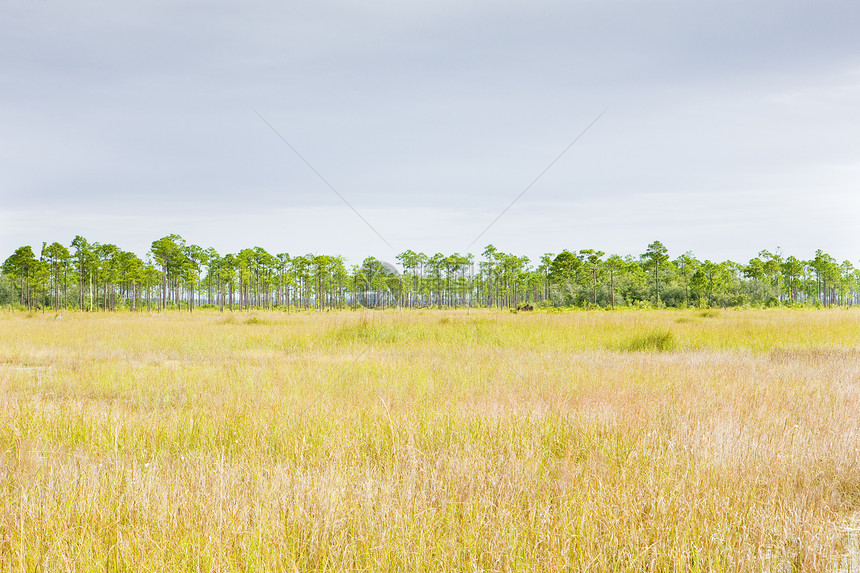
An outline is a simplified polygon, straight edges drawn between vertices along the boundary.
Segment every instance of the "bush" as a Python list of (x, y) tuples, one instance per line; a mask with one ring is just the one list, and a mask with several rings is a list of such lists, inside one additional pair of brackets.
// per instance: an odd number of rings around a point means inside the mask
[(10, 280), (4, 275), (0, 274), (0, 306), (13, 305), (18, 302), (17, 294)]

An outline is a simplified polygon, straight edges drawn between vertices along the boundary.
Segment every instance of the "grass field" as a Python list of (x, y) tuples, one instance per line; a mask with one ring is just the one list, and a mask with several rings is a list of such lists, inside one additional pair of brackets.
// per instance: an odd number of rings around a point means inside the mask
[(571, 312), (409, 311), (339, 313), (43, 314), (0, 312), (0, 571), (388, 571), (844, 571), (857, 566), (857, 517), (860, 510), (860, 312), (840, 310)]

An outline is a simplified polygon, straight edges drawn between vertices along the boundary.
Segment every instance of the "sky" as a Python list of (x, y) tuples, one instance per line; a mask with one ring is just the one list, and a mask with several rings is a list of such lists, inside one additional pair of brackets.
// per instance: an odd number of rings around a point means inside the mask
[(0, 261), (26, 243), (38, 253), (43, 241), (69, 244), (76, 235), (145, 255), (153, 241), (171, 233), (224, 254), (259, 245), (274, 254), (341, 254), (354, 264), (369, 256), (391, 261), (402, 251), (481, 253), (487, 244), (537, 261), (542, 254), (589, 248), (638, 256), (654, 239), (664, 242), (673, 258), (688, 250), (701, 259), (747, 261), (763, 249), (810, 259), (817, 248), (860, 265), (860, 4), (854, 0), (535, 0), (520, 3), (507, 0), (209, 1), (3, 0), (0, 13)]

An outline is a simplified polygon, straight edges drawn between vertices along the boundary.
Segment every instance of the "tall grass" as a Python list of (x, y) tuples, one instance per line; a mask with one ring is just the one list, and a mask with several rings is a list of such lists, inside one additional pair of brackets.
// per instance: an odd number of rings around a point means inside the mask
[(0, 313), (0, 562), (6, 570), (306, 571), (311, 570), (382, 570), (833, 571), (853, 542), (847, 528), (860, 509), (860, 312), (725, 311), (706, 317), (692, 311), (520, 313), (434, 311), (223, 315), (217, 313), (32, 316)]

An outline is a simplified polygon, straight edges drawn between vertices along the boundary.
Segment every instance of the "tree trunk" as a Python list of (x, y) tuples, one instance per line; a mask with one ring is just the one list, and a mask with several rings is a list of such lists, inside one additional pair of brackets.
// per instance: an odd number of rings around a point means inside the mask
[(610, 279), (611, 301), (611, 305), (613, 310), (615, 309), (614, 288), (614, 274), (610, 273)]

